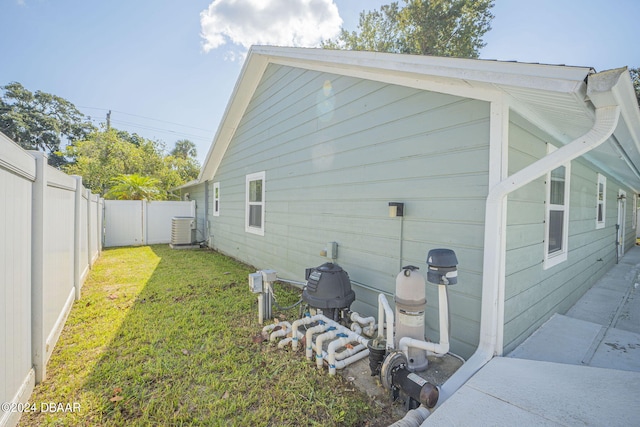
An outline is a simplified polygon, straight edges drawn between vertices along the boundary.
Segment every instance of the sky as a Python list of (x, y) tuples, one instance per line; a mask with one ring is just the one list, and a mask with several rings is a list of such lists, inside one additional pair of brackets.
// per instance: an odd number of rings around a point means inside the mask
[[(389, 0), (67, 0), (0, 0), (0, 86), (16, 81), (32, 92), (39, 90), (59, 96), (71, 102), (97, 125), (106, 122), (107, 111), (111, 110), (111, 126), (151, 139), (163, 141), (169, 151), (177, 140), (188, 139), (196, 144), (199, 162), (204, 161), (238, 77), (248, 48), (254, 44), (315, 47), (324, 39), (335, 37), (341, 27), (351, 31), (356, 29), (360, 11), (377, 9)], [(640, 67), (640, 44), (637, 40), (637, 17), (640, 11), (640, 0), (495, 0), (493, 27), (483, 38), (487, 45), (480, 51), (480, 58), (513, 61), (588, 66), (600, 71), (624, 66)]]

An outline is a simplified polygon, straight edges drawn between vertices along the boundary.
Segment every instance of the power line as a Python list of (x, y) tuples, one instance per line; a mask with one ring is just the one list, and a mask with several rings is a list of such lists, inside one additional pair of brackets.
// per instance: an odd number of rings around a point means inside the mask
[[(212, 137), (185, 132), (137, 123), (124, 120), (112, 119), (110, 113), (107, 116), (107, 128), (111, 127), (111, 123), (119, 124), (130, 127), (143, 130), (173, 134), (178, 138), (183, 137), (198, 140), (204, 142), (210, 142)], [(126, 115), (151, 120), (158, 122), (208, 132), (212, 131), (194, 126), (184, 125), (177, 123), (124, 112), (116, 110), (111, 110), (104, 108), (81, 106), (77, 106), (78, 108), (89, 109), (111, 112), (115, 112)], [(90, 121), (97, 124), (104, 123), (104, 120), (87, 115), (86, 118)], [(9, 107), (0, 108), (0, 110), (11, 110), (10, 106)]]
[(78, 106), (78, 108), (92, 109), (104, 111), (112, 111), (118, 113), (135, 117), (143, 118), (149, 120), (157, 121), (163, 123), (171, 124), (183, 127), (195, 129), (204, 131), (211, 132), (211, 130), (183, 124), (178, 123), (160, 119), (125, 112), (117, 110), (112, 110), (105, 108), (92, 107), (82, 106)]
[(185, 136), (197, 139), (209, 141), (209, 138), (201, 135), (197, 135), (173, 130), (153, 127), (120, 120), (112, 119), (111, 122), (116, 124), (120, 124), (136, 128), (153, 131), (174, 134), (180, 136)]
[[(169, 133), (174, 134), (178, 138), (182, 137), (193, 140), (208, 143), (206, 142), (211, 142), (211, 138), (203, 136), (185, 133), (170, 130), (166, 130), (137, 124), (132, 124), (118, 120), (111, 120), (112, 123), (121, 124), (125, 125), (129, 127), (152, 131), (156, 132)], [(90, 121), (95, 124), (100, 124), (105, 122), (101, 120), (94, 118), (90, 118)]]

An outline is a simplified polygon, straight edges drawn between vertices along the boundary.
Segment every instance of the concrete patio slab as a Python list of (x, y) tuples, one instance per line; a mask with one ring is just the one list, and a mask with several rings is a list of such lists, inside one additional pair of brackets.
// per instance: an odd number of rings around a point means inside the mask
[(640, 283), (635, 282), (627, 295), (627, 298), (622, 308), (619, 310), (618, 315), (613, 326), (617, 329), (623, 330), (640, 334), (640, 295), (639, 293)]
[(506, 357), (495, 357), (426, 419), (423, 425), (492, 425), (557, 425), (620, 426), (637, 425), (640, 418), (640, 317), (640, 247), (634, 247), (581, 298), (565, 315), (555, 314), (532, 335)]
[(575, 425), (598, 426), (621, 426), (636, 425), (640, 416), (640, 406), (637, 399), (640, 394), (640, 373), (519, 359), (498, 357), (493, 359), (425, 421), (424, 426), (461, 425), (477, 426), (512, 425), (548, 425), (571, 426)]
[(592, 358), (588, 363), (589, 366), (618, 369), (620, 370), (640, 372), (640, 334), (630, 332), (612, 328), (607, 331)]
[(618, 308), (623, 301), (627, 293), (627, 289), (613, 290), (609, 288), (599, 287), (592, 287), (566, 314), (567, 316), (607, 326), (611, 324)]
[(603, 329), (602, 325), (561, 315), (555, 314), (525, 341), (507, 356), (510, 357), (570, 364), (581, 364), (590, 351), (593, 345), (599, 338)]

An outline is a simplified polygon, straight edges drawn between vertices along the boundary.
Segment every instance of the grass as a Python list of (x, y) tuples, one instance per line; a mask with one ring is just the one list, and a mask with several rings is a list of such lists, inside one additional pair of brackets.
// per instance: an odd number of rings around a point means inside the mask
[[(37, 386), (30, 400), (39, 408), (42, 403), (80, 404), (80, 409), (73, 412), (39, 412), (24, 414), (20, 426), (176, 426), (187, 425), (224, 426), (373, 425), (381, 410), (364, 394), (354, 389), (341, 376), (329, 377), (325, 371), (319, 371), (299, 353), (280, 350), (266, 343), (255, 343), (252, 339), (261, 329), (257, 321), (256, 297), (248, 291), (247, 276), (252, 268), (209, 250), (172, 250), (165, 246), (107, 249), (95, 265), (82, 290), (82, 298), (75, 303), (60, 339), (49, 362), (47, 380)], [(295, 301), (298, 295), (294, 291), (279, 292), (281, 305)], [(298, 315), (294, 311), (280, 315), (291, 320)]]

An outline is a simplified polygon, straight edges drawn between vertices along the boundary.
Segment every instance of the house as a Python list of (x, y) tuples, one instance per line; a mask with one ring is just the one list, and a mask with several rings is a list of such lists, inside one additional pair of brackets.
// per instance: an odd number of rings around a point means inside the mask
[[(337, 261), (350, 275), (357, 298), (352, 308), (369, 316), (376, 313), (378, 292), (392, 295), (400, 266), (414, 264), (424, 270), (427, 251), (441, 247), (455, 250), (458, 260), (458, 284), (450, 287), (452, 351), (467, 357), (481, 344), (490, 355), (508, 353), (553, 314), (567, 310), (635, 242), (637, 196), (640, 185), (640, 114), (627, 68), (597, 73), (590, 68), (365, 52), (255, 46), (250, 51), (197, 182), (180, 190), (197, 202), (198, 226), (210, 247), (257, 267), (275, 269), (281, 277), (302, 280), (305, 269), (328, 261), (319, 254), (328, 242), (338, 242)], [(428, 285), (427, 337), (438, 341), (437, 289)], [(403, 203), (404, 216), (389, 217), (389, 203)]]

